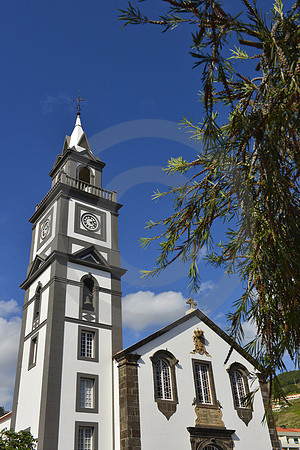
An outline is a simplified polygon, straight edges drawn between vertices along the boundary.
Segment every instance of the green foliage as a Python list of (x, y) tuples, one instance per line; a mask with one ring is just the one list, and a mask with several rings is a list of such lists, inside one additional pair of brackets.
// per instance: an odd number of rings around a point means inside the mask
[[(185, 185), (172, 188), (166, 192), (157, 192), (154, 197), (170, 196), (174, 202), (174, 212), (170, 217), (148, 224), (149, 228), (158, 227), (159, 233), (151, 238), (142, 239), (142, 245), (147, 246), (153, 241), (158, 241), (160, 252), (154, 270), (143, 272), (146, 276), (158, 274), (178, 257), (191, 263), (189, 274), (193, 288), (199, 289), (201, 275), (198, 268), (198, 254), (203, 247), (208, 249), (207, 260), (215, 266), (223, 266), (228, 273), (237, 272), (245, 288), (242, 297), (235, 302), (233, 311), (229, 315), (232, 337), (240, 342), (243, 337), (243, 321), (251, 320), (257, 325), (257, 337), (246, 347), (265, 368), (265, 375), (271, 379), (271, 387), (281, 395), (275, 371), (284, 369), (283, 356), (286, 352), (297, 362), (299, 354), (300, 335), (299, 331), (300, 315), (299, 301), (300, 259), (299, 169), (300, 165), (299, 118), (300, 33), (298, 0), (290, 10), (285, 12), (282, 0), (276, 0), (270, 16), (264, 17), (253, 2), (242, 0), (241, 9), (246, 8), (247, 14), (235, 16), (224, 10), (219, 0), (163, 0), (170, 5), (168, 13), (154, 20), (147, 17), (129, 3), (128, 9), (121, 11), (120, 19), (126, 24), (156, 24), (167, 30), (184, 23), (192, 26), (192, 55), (195, 59), (195, 66), (202, 68), (201, 95), (204, 115), (202, 123), (193, 124), (185, 118), (184, 124), (191, 133), (191, 137), (199, 142), (199, 154), (194, 161), (186, 161), (181, 157), (169, 160), (167, 173), (182, 172), (191, 176)], [(212, 230), (214, 223), (224, 222), (227, 229), (227, 240), (218, 244), (214, 242)], [(232, 51), (233, 39), (240, 44)]]
[(290, 403), (290, 405), (284, 405), (281, 410), (277, 412), (273, 411), (274, 418), (276, 422), (276, 426), (278, 427), (282, 426), (294, 428), (300, 428), (300, 400), (295, 400)]
[(12, 450), (16, 449), (21, 450), (26, 450), (30, 449), (32, 450), (36, 449), (36, 444), (37, 440), (33, 438), (33, 437), (29, 431), (21, 431), (17, 433), (13, 430), (4, 429), (3, 431), (0, 431), (0, 450), (5, 450), (3, 449)]
[(283, 392), (285, 395), (294, 394), (300, 394), (300, 370), (295, 370), (283, 373), (282, 373), (278, 375), (278, 379), (282, 388)]

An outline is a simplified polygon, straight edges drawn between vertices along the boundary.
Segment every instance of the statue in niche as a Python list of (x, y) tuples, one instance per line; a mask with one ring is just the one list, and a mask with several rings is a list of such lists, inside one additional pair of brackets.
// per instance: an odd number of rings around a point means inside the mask
[(194, 331), (193, 339), (194, 345), (194, 350), (190, 353), (193, 354), (198, 353), (201, 355), (205, 354), (207, 356), (211, 356), (206, 350), (205, 344), (204, 331), (202, 330), (197, 329), (195, 330)]

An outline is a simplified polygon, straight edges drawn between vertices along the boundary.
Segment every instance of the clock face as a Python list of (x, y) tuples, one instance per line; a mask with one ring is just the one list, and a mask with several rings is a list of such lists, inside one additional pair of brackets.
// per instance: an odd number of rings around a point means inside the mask
[(50, 219), (47, 219), (41, 226), (41, 239), (43, 240), (49, 235), (50, 231)]
[(99, 229), (100, 225), (98, 218), (93, 214), (89, 213), (84, 213), (81, 217), (81, 222), (85, 229), (86, 229), (90, 231), (96, 231)]

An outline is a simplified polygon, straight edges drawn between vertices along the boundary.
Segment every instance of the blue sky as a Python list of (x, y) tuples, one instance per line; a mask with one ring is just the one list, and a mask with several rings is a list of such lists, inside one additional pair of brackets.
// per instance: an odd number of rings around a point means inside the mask
[[(139, 270), (151, 267), (157, 254), (154, 248), (148, 251), (141, 250), (138, 238), (147, 234), (144, 228), (146, 220), (159, 218), (171, 211), (171, 205), (166, 201), (157, 203), (150, 199), (155, 188), (165, 189), (167, 185), (181, 183), (179, 178), (169, 179), (160, 171), (170, 157), (181, 155), (188, 159), (195, 158), (197, 147), (177, 125), (184, 115), (198, 123), (202, 118), (201, 106), (197, 98), (200, 87), (201, 71), (193, 68), (193, 58), (188, 54), (190, 43), (190, 31), (185, 27), (163, 34), (154, 26), (132, 26), (122, 30), (117, 18), (119, 8), (126, 8), (127, 1), (115, 0), (110, 2), (69, 0), (46, 2), (13, 0), (1, 2), (0, 29), (2, 71), (0, 88), (1, 102), (1, 163), (0, 262), (2, 268), (0, 278), (0, 338), (7, 341), (6, 350), (0, 354), (0, 366), (4, 365), (8, 367), (2, 378), (13, 378), (17, 337), (23, 294), (19, 286), (26, 276), (31, 236), (31, 227), (27, 220), (32, 215), (36, 203), (40, 201), (50, 188), (48, 173), (62, 147), (64, 136), (71, 133), (75, 119), (75, 105), (73, 101), (79, 89), (86, 100), (82, 107), (82, 123), (94, 151), (107, 165), (104, 170), (104, 188), (119, 191), (119, 201), (124, 204), (120, 214), (119, 225), (120, 247), (123, 266), (129, 270), (124, 277), (122, 287), (126, 302), (124, 344), (127, 345), (182, 314), (186, 308), (185, 301), (190, 295), (187, 286), (186, 268), (179, 264), (156, 279), (140, 280)], [(199, 307), (220, 324), (225, 324), (224, 315), (241, 292), (236, 277), (227, 278), (222, 272), (200, 263), (203, 283), (201, 291), (195, 295)], [(141, 3), (154, 17), (166, 4), (160, 0), (153, 0)], [(140, 327), (133, 326), (129, 308), (137, 308), (141, 313)], [(228, 9), (237, 11), (243, 3), (234, 0), (225, 2)], [(0, 403), (9, 405), (8, 388), (0, 392)], [(222, 228), (216, 230), (219, 239), (222, 234)], [(249, 326), (249, 336), (254, 331)]]

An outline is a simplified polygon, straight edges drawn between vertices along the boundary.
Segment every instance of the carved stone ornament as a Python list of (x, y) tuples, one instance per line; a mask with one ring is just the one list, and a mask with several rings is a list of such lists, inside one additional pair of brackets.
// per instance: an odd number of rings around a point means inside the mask
[(191, 352), (189, 353), (193, 354), (198, 353), (201, 355), (205, 354), (207, 356), (211, 356), (206, 350), (205, 344), (204, 331), (202, 330), (197, 329), (195, 330), (194, 331), (193, 339), (194, 345), (194, 350)]
[(198, 427), (220, 427), (225, 428), (224, 421), (223, 423), (222, 417), (222, 413), (221, 408), (210, 408), (206, 406), (205, 408), (200, 405), (196, 405), (195, 408), (196, 417), (195, 426)]

